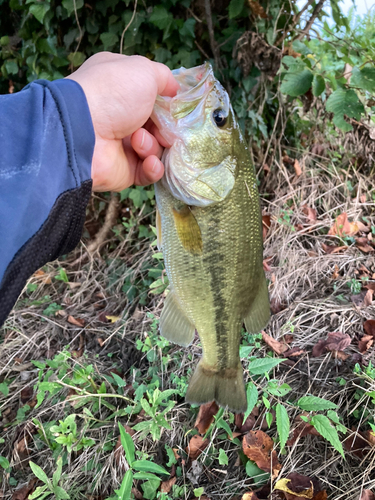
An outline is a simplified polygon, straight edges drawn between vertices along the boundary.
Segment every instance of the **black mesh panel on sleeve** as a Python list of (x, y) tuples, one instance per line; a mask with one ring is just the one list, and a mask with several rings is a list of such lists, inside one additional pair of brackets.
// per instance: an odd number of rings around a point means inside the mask
[(17, 253), (7, 268), (0, 285), (0, 326), (2, 325), (24, 287), (28, 278), (37, 270), (45, 264), (71, 251), (76, 247), (80, 240), (85, 219), (86, 208), (91, 194), (92, 180), (86, 180), (80, 187), (66, 191), (58, 197), (47, 219), (35, 235), (29, 239)]

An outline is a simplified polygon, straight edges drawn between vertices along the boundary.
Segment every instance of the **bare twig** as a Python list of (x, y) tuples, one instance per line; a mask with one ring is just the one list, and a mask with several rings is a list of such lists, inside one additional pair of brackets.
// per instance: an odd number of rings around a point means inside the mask
[(137, 5), (138, 0), (135, 0), (134, 4), (134, 8), (132, 16), (129, 22), (124, 29), (121, 36), (120, 45), (120, 54), (124, 53), (123, 52), (123, 44), (124, 36), (126, 32), (132, 23), (134, 19), (136, 13)]
[(212, 13), (211, 9), (210, 0), (205, 0), (204, 5), (205, 3), (205, 8), (207, 25), (209, 33), (210, 43), (212, 52), (214, 57), (216, 69), (220, 70), (222, 67), (220, 60), (220, 52), (217, 46), (214, 34), (214, 31), (212, 19)]
[(281, 45), (287, 36), (290, 31), (291, 33), (299, 21), (302, 15), (308, 8), (313, 2), (315, 0), (308, 0), (308, 1), (305, 5), (298, 13), (294, 18), (292, 25), (286, 29), (285, 30), (282, 36), (276, 41), (275, 46), (277, 46)]
[(320, 0), (316, 5), (310, 18), (307, 23), (305, 27), (295, 39), (296, 40), (302, 40), (308, 33), (315, 20), (316, 19), (323, 8), (325, 1), (326, 0)]

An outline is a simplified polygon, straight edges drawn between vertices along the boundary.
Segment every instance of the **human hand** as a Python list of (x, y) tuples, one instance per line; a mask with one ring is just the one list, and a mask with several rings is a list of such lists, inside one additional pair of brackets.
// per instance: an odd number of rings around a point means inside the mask
[(89, 58), (78, 70), (68, 77), (81, 85), (86, 96), (91, 115), (95, 133), (95, 146), (92, 163), (93, 191), (120, 191), (133, 184), (145, 185), (157, 182), (164, 174), (164, 167), (160, 159), (164, 147), (168, 146), (158, 133), (157, 129), (150, 119), (157, 94), (174, 97), (178, 88), (178, 84), (167, 66), (149, 60), (140, 56), (127, 56), (105, 52), (101, 52)]

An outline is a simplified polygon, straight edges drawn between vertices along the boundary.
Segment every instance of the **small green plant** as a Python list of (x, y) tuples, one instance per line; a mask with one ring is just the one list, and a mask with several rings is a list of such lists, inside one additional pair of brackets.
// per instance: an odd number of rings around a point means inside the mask
[(68, 283), (69, 281), (69, 279), (64, 268), (60, 268), (58, 273), (59, 274), (55, 276), (55, 279), (59, 281), (64, 281), (62, 282)]
[(78, 451), (89, 447), (95, 444), (95, 440), (83, 437), (84, 431), (81, 432), (82, 437), (78, 436), (77, 425), (75, 421), (76, 415), (74, 414), (69, 414), (63, 421), (59, 421), (59, 425), (55, 425), (50, 428), (50, 430), (55, 436), (55, 441), (60, 444), (67, 448), (68, 453), (71, 453), (73, 451)]
[(131, 499), (131, 491), (133, 483), (133, 479), (146, 481), (142, 484), (143, 496), (148, 500), (152, 500), (156, 497), (156, 493), (160, 485), (161, 481), (160, 476), (169, 476), (169, 472), (162, 467), (148, 460), (135, 460), (135, 447), (131, 436), (126, 431), (123, 426), (119, 423), (120, 437), (122, 446), (124, 450), (126, 459), (130, 469), (126, 472), (119, 489), (115, 490), (116, 496), (113, 496), (106, 500), (126, 500)]
[(38, 486), (34, 492), (27, 497), (31, 500), (42, 500), (53, 494), (57, 500), (69, 500), (70, 496), (58, 483), (60, 482), (62, 471), (62, 459), (60, 456), (57, 461), (57, 468), (53, 475), (52, 481), (48, 478), (44, 471), (36, 464), (30, 460), (29, 464), (34, 474), (38, 479), (45, 484), (42, 486)]
[(355, 279), (356, 278), (352, 278), (351, 280), (347, 282), (347, 285), (350, 289), (351, 293), (355, 294), (359, 294), (361, 291), (362, 285), (360, 281)]

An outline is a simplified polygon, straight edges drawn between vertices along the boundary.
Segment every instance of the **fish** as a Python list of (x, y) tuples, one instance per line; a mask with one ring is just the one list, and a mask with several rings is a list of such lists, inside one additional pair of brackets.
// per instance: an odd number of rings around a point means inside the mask
[(197, 330), (204, 353), (190, 380), (185, 399), (188, 403), (201, 404), (213, 401), (237, 413), (246, 411), (247, 403), (243, 372), (239, 352), (243, 323), (248, 333), (258, 333), (267, 325), (270, 315), (268, 289), (263, 267), (262, 221), (256, 177), (250, 155), (231, 105), (228, 94), (215, 76), (211, 65), (207, 63), (197, 67), (176, 69), (173, 73), (180, 86), (174, 98), (157, 96), (152, 117), (162, 136), (172, 147), (165, 149), (162, 159), (166, 169), (162, 179), (155, 184), (157, 211), (156, 220), (158, 243), (163, 255), (169, 286), (159, 321), (160, 334), (166, 339), (181, 346), (192, 344)]

